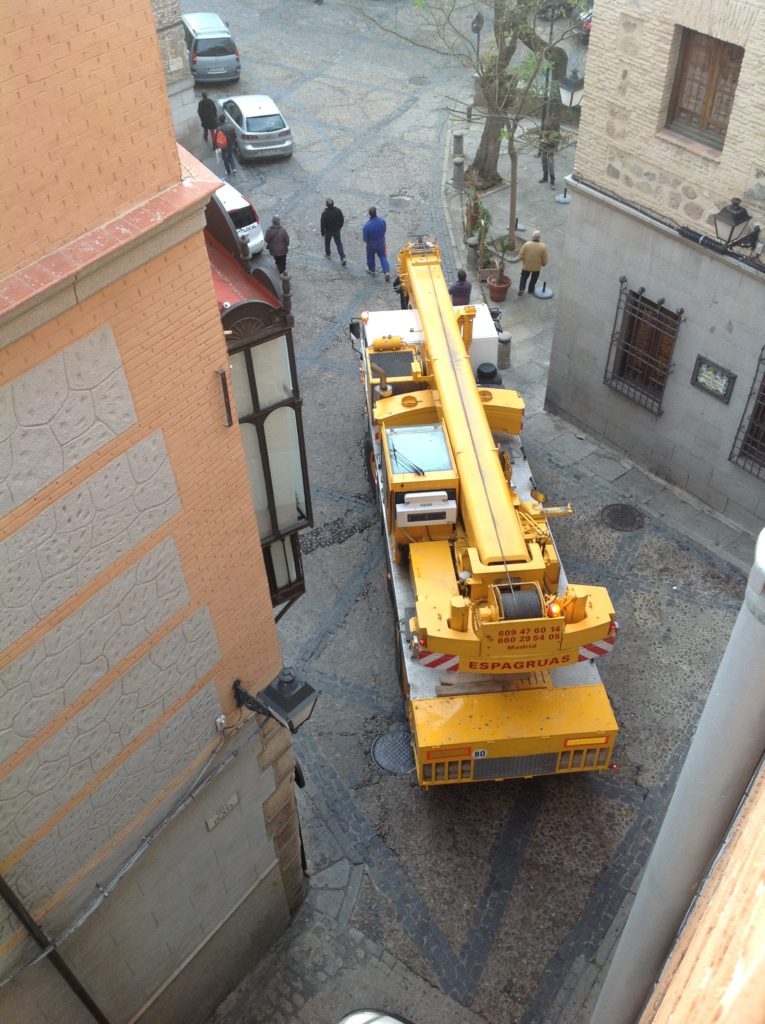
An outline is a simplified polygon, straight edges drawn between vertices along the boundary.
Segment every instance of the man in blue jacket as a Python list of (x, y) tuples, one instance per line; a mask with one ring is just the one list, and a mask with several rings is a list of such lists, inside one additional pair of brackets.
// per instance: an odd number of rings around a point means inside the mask
[(390, 268), (386, 253), (385, 237), (386, 233), (386, 221), (378, 215), (375, 206), (369, 208), (369, 218), (363, 227), (363, 240), (366, 244), (367, 262), (367, 273), (373, 275), (375, 271), (375, 254), (378, 258), (387, 283), (390, 279)]

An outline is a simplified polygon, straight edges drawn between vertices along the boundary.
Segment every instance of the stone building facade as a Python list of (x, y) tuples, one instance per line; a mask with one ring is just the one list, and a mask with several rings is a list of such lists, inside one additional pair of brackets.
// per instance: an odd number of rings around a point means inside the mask
[(152, 0), (151, 4), (167, 91), (176, 137), (182, 139), (200, 127), (196, 110), (198, 98), (194, 90), (194, 82), (189, 72), (188, 59), (181, 20), (180, 0)]
[[(704, 3), (667, 4), (659, 0), (612, 0), (595, 6), (574, 175), (569, 182), (572, 197), (556, 325), (546, 399), (547, 408), (576, 422), (746, 528), (756, 531), (765, 519), (765, 355), (762, 318), (765, 307), (765, 232), (757, 236), (756, 225), (765, 225), (765, 86), (760, 72), (765, 43), (765, 0), (708, 0)], [(747, 245), (725, 246), (716, 233), (715, 218), (735, 196), (752, 219), (742, 218), (737, 230)]]
[[(0, 982), (2, 1021), (71, 1024), (138, 1021), (202, 1021), (287, 924), (304, 891), (289, 732), (273, 722), (235, 710), (231, 684), (238, 678), (254, 694), (274, 679), (282, 663), (241, 435), (227, 426), (219, 371), (231, 373), (203, 235), (204, 209), (218, 179), (186, 173), (189, 159), (176, 145), (149, 0), (93, 0), (84, 8), (73, 0), (49, 7), (44, 35), (39, 32), (39, 8), (14, 5), (2, 42), (3, 95), (15, 95), (15, 109), (35, 108), (41, 123), (57, 126), (44, 166), (30, 147), (8, 148), (0, 188), (0, 211), (8, 244), (0, 250), (0, 718)], [(146, 95), (155, 96), (151, 133), (146, 132)], [(116, 32), (142, 59), (127, 62)]]

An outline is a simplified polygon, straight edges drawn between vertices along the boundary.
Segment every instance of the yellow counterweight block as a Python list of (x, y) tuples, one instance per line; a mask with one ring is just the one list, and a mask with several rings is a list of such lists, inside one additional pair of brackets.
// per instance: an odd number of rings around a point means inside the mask
[(545, 688), (410, 700), (408, 706), (419, 783), (425, 786), (460, 782), (493, 781), (513, 778), (586, 771), (602, 771), (609, 768), (618, 727), (602, 684), (564, 688)]

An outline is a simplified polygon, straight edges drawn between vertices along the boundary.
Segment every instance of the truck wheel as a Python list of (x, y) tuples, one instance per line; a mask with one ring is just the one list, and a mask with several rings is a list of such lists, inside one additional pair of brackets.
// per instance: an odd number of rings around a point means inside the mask
[(367, 435), (364, 440), (364, 448), (365, 470), (369, 480), (370, 484), (374, 487), (376, 483), (376, 466), (373, 445), (370, 437)]

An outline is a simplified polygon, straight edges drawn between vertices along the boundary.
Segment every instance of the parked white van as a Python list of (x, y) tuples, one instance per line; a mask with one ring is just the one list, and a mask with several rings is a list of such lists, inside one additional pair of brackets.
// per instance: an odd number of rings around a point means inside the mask
[(206, 227), (224, 247), (242, 259), (248, 260), (264, 250), (264, 236), (257, 211), (251, 201), (228, 183), (224, 183), (212, 196), (206, 210)]
[(182, 19), (191, 75), (196, 82), (231, 81), (238, 81), (240, 77), (241, 65), (239, 52), (227, 26), (216, 13), (191, 13), (182, 15)]

